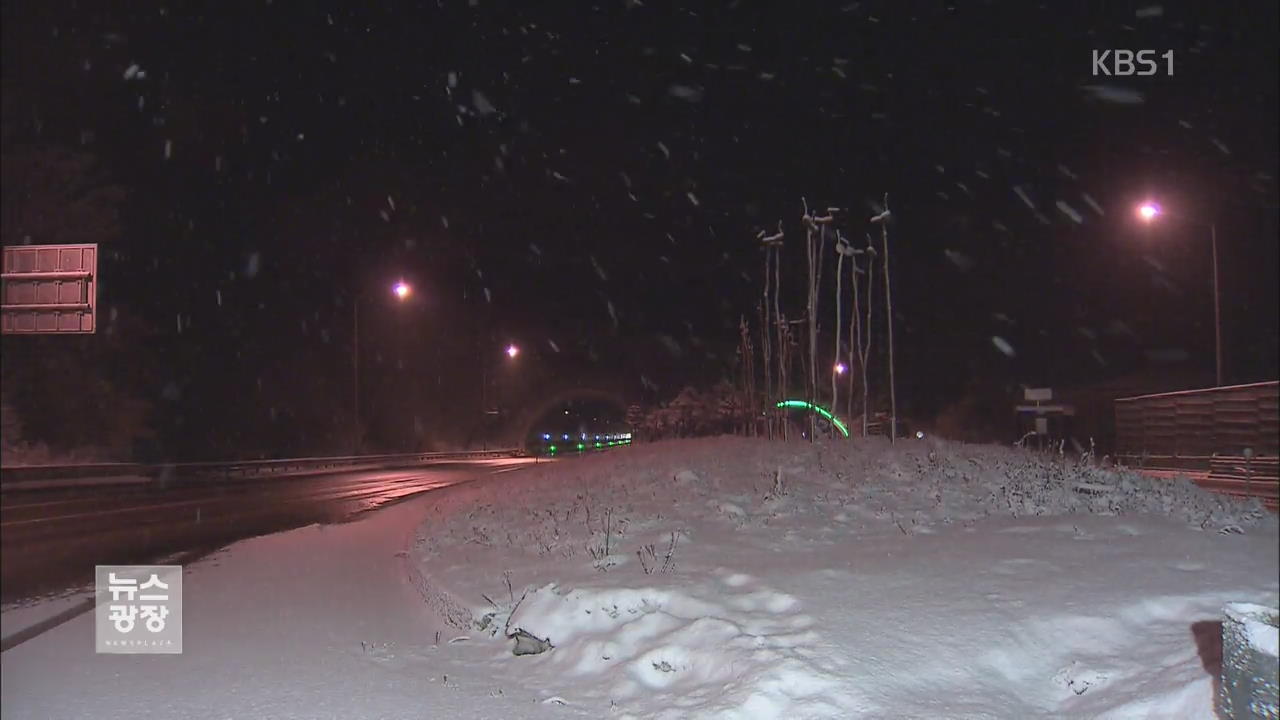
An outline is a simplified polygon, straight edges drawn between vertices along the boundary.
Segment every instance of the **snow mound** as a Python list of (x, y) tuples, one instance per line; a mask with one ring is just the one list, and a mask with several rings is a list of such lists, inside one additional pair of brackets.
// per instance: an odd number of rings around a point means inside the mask
[(741, 593), (743, 575), (722, 571), (715, 573), (719, 581), (685, 591), (654, 587), (577, 586), (571, 589), (551, 584), (530, 592), (511, 617), (510, 628), (549, 638), (558, 647), (544, 662), (558, 673), (575, 677), (597, 676), (610, 683), (608, 694), (616, 702), (642, 697), (672, 708), (669, 717), (707, 717), (778, 718), (799, 713), (805, 717), (843, 717), (852, 708), (868, 708), (867, 699), (844, 682), (836, 668), (825, 668), (809, 659), (823, 640), (808, 616), (787, 614), (797, 601), (788, 594), (766, 588)]
[[(1193, 625), (1214, 619), (1223, 602), (1275, 591), (1276, 519), (1259, 504), (1211, 494), (1184, 480), (1152, 480), (1135, 473), (1018, 449), (930, 440), (785, 443), (735, 437), (658, 443), (569, 459), (441, 493), (432, 513), (419, 527), (408, 561), (427, 602), (456, 627), (478, 633), (493, 654), (480, 672), (505, 677), (594, 716), (680, 718), (1054, 716), (1127, 717), (1129, 710), (1192, 718), (1212, 701), (1212, 679), (1197, 654)], [(546, 651), (515, 656), (512, 638), (547, 640)]]

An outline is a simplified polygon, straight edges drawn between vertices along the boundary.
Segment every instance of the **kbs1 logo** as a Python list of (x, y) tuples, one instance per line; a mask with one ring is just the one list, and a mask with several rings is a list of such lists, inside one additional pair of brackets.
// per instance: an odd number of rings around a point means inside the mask
[[(1123, 49), (1107, 50), (1095, 50), (1092, 55), (1092, 71), (1094, 76), (1153, 76), (1159, 74), (1162, 66), (1166, 69), (1166, 76), (1174, 76), (1173, 64), (1174, 52), (1169, 50), (1161, 54), (1154, 50), (1127, 50)], [(1165, 61), (1160, 63), (1157, 59)]]

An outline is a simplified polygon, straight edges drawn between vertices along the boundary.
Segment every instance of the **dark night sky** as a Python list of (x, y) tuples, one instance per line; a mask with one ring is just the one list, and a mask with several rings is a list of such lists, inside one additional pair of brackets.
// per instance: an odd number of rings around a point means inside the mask
[[(680, 380), (714, 380), (731, 362), (739, 320), (760, 293), (756, 231), (785, 223), (791, 291), (803, 286), (801, 201), (849, 209), (843, 229), (859, 238), (886, 191), (893, 209), (894, 278), (904, 403), (924, 414), (954, 399), (977, 374), (1000, 383), (1056, 384), (1104, 378), (1150, 366), (1149, 350), (1183, 350), (1195, 361), (1211, 357), (1207, 233), (1188, 223), (1144, 230), (1131, 221), (1131, 205), (1145, 196), (1220, 225), (1229, 381), (1276, 376), (1277, 3), (899, 2), (779, 3), (523, 3), (486, 0), (412, 3), (57, 1), (4, 4), (3, 68), (6, 159), (18, 147), (59, 144), (94, 157), (101, 177), (126, 189), (118, 237), (104, 239), (103, 304), (140, 316), (156, 330), (157, 390), (178, 385), (189, 413), (233, 416), (239, 407), (276, 401), (227, 398), (277, 383), (311, 395), (346, 393), (351, 297), (360, 290), (380, 309), (385, 287), (401, 275), (416, 285), (421, 302), (367, 321), (372, 367), (409, 366), (441, 393), (475, 371), (478, 348), (522, 341), (548, 378), (600, 366), (635, 381), (643, 374), (670, 396)], [(1090, 53), (1107, 48), (1174, 50), (1174, 77), (1093, 78)], [(5, 243), (61, 240), (6, 221)], [(1007, 339), (1017, 356), (1001, 354), (992, 336)]]

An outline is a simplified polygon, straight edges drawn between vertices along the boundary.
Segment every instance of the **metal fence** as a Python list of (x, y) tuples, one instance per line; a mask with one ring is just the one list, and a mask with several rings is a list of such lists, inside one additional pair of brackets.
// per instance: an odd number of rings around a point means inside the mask
[(1280, 490), (1280, 479), (1277, 475), (1277, 457), (1280, 453), (1280, 381), (1157, 394), (1115, 400), (1117, 460), (1127, 466), (1156, 471), (1182, 471), (1207, 488), (1231, 494), (1258, 497), (1274, 507)]

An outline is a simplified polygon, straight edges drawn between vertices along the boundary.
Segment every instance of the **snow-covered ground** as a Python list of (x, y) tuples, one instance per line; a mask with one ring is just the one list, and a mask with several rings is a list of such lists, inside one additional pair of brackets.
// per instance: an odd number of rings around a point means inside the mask
[[(1221, 606), (1228, 601), (1274, 602), (1280, 571), (1276, 518), (1254, 504), (1237, 504), (1180, 481), (1159, 481), (1008, 449), (911, 440), (892, 447), (878, 440), (809, 445), (728, 438), (662, 443), (550, 464), (434, 492), (341, 526), (313, 527), (246, 541), (187, 571), (183, 656), (95, 656), (91, 617), (82, 617), (1, 655), (4, 717), (203, 718), (699, 718), (1210, 718)], [(536, 648), (551, 644), (543, 653), (515, 656), (513, 646)]]

